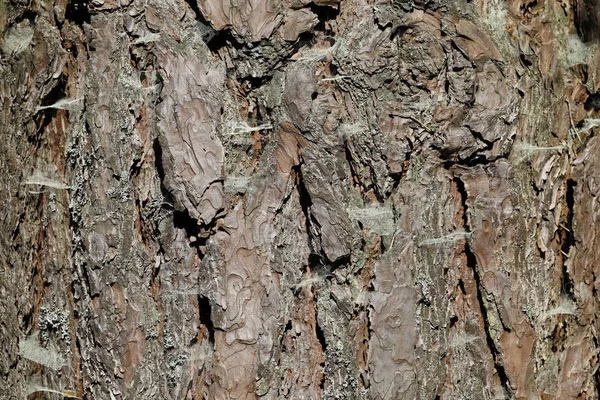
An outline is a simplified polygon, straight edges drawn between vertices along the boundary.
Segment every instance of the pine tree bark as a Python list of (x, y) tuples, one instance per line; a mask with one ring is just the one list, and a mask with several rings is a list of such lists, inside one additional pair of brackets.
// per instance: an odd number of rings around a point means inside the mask
[(0, 0), (0, 105), (1, 109), (0, 182), (0, 398), (170, 399), (599, 399), (599, 315), (600, 244), (596, 243), (600, 168), (599, 113), (600, 62), (594, 1), (462, 0), (391, 1), (387, 0), (265, 0), (233, 2), (226, 0)]

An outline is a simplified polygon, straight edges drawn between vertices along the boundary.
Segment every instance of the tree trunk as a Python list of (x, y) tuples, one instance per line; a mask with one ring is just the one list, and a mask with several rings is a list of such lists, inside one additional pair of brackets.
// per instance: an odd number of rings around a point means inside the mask
[(596, 137), (600, 99), (600, 58), (595, 1), (463, 0), (282, 0), (233, 1), (227, 0), (0, 0), (0, 105), (1, 109), (0, 182), (0, 398), (170, 399), (599, 399), (599, 242), (600, 139)]

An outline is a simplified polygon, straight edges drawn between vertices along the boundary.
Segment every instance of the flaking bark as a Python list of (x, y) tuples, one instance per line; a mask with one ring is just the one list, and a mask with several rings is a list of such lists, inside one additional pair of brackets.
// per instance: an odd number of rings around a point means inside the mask
[(594, 2), (526, 1), (261, 0), (249, 3), (224, 0), (56, 0), (36, 2), (0, 0), (0, 165), (4, 173), (0, 175), (0, 398), (174, 399), (335, 399), (598, 399), (600, 395), (598, 303), (599, 248), (596, 227), (600, 145), (596, 136), (600, 58), (592, 21)]

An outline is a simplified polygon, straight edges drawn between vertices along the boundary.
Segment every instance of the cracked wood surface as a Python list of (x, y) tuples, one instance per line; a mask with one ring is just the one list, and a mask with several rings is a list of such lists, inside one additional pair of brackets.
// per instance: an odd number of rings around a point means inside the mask
[(0, 0), (0, 127), (2, 133), (0, 190), (0, 398), (170, 399), (598, 399), (600, 395), (598, 304), (599, 246), (595, 241), (600, 168), (600, 146), (597, 136), (600, 80), (596, 1), (523, 1), (260, 0), (256, 1), (185, 0)]

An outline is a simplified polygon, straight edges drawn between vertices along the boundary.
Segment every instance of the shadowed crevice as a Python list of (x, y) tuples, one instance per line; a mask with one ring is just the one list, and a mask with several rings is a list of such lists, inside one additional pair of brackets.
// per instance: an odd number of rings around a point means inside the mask
[(91, 21), (91, 15), (88, 8), (89, 2), (86, 0), (68, 0), (64, 18), (70, 21), (81, 27), (86, 23), (89, 24)]
[[(498, 376), (507, 398), (512, 398), (513, 395), (509, 379), (503, 366), (502, 356), (493, 339), (484, 295), (485, 289), (482, 283), (476, 256), (474, 253), (468, 240), (465, 240), (464, 251), (468, 268), (473, 272), (473, 276), (476, 284), (477, 291), (476, 295), (483, 321), (486, 338), (486, 342), (492, 356), (494, 367)], [(469, 234), (472, 232), (468, 220), (468, 194), (463, 181), (459, 178), (455, 176), (454, 181), (461, 198), (463, 225), (463, 230)]]
[(570, 251), (575, 241), (573, 229), (574, 203), (574, 189), (577, 184), (574, 180), (568, 179), (566, 183), (566, 192), (565, 199), (567, 210), (566, 220), (564, 225), (559, 226), (559, 236), (561, 239), (561, 251), (563, 259), (563, 263), (561, 277), (561, 294), (571, 299), (574, 299), (574, 284), (568, 271), (567, 264)]
[(314, 30), (324, 32), (328, 32), (327, 22), (335, 20), (339, 16), (340, 12), (339, 6), (335, 7), (323, 5), (318, 5), (312, 2), (305, 7), (318, 16), (319, 23), (315, 26)]
[(215, 328), (212, 320), (211, 313), (211, 307), (209, 299), (206, 297), (198, 294), (198, 303), (199, 315), (200, 323), (205, 326), (208, 332), (208, 340), (210, 344), (214, 347), (215, 339)]

